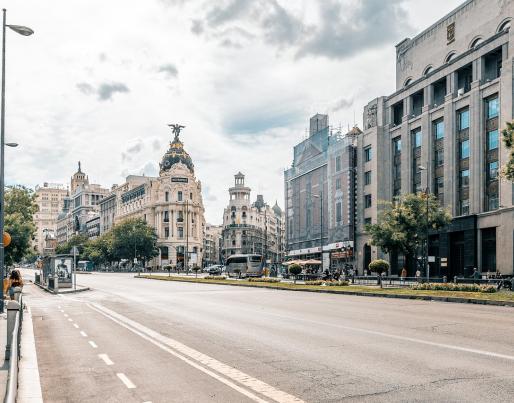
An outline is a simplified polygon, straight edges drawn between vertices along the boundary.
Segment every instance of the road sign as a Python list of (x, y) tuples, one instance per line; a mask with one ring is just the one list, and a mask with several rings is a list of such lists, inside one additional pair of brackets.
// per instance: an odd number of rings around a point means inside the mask
[(79, 254), (79, 250), (77, 246), (73, 246), (72, 250), (71, 248), (70, 254), (74, 255), (78, 255)]
[(435, 256), (428, 256), (428, 262), (430, 262), (434, 263), (436, 260)]

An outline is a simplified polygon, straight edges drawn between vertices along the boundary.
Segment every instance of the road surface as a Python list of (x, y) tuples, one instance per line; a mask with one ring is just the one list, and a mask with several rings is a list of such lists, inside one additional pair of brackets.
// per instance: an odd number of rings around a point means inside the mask
[(514, 308), (295, 292), (137, 279), (129, 274), (78, 274), (78, 283), (89, 286), (94, 290), (66, 296), (53, 296), (32, 285), (24, 287), (25, 301), (31, 306), (43, 397), (46, 402), (403, 402), (514, 402)]

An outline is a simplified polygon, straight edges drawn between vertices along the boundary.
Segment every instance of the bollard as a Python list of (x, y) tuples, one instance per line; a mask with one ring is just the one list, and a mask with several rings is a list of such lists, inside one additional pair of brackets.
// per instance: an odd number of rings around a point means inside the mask
[(14, 300), (18, 302), (20, 302), (20, 298), (22, 290), (22, 288), (20, 287), (14, 287)]
[(15, 301), (8, 301), (7, 304), (7, 342), (5, 354), (5, 359), (8, 360), (10, 359), (10, 350), (12, 342), (13, 337), (13, 333), (17, 316), (20, 310), (20, 304)]

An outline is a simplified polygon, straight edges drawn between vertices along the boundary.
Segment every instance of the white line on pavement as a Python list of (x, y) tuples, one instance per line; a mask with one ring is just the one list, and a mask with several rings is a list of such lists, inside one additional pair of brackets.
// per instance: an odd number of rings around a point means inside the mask
[(98, 348), (98, 347), (95, 342), (90, 340), (89, 343), (93, 348)]
[(87, 335), (84, 331), (80, 331), (80, 333), (83, 337), (87, 337)]
[(62, 306), (58, 305), (58, 309), (61, 309), (61, 307)]
[(65, 313), (64, 316), (64, 317), (68, 317), (69, 315)]
[(114, 364), (112, 360), (111, 361), (107, 354), (98, 354), (98, 357), (104, 361), (106, 365), (110, 365), (109, 366)]
[(128, 377), (122, 373), (117, 373), (118, 378), (124, 383), (127, 388), (132, 389), (137, 387), (128, 379)]
[(288, 403), (293, 402), (298, 403), (303, 402), (301, 399), (277, 389), (270, 385), (217, 360), (161, 334), (109, 309), (97, 304), (88, 304), (91, 308), (143, 338), (199, 370), (257, 402), (266, 402), (265, 400), (225, 378), (228, 378), (256, 392), (274, 400), (280, 403)]
[(68, 317), (68, 321), (73, 322), (73, 319), (69, 318)]
[(73, 326), (78, 329), (79, 328), (78, 324), (74, 323)]

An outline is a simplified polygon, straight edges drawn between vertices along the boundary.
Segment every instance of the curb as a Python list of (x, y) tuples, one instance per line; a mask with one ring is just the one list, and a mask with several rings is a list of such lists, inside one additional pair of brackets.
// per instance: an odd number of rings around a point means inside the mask
[(81, 289), (74, 290), (72, 289), (69, 291), (65, 291), (57, 292), (50, 290), (47, 288), (38, 283), (34, 282), (31, 282), (40, 288), (41, 289), (45, 291), (55, 295), (64, 294), (69, 294), (82, 292), (86, 291), (90, 291), (91, 289), (90, 287), (86, 287)]
[(389, 298), (417, 300), (457, 303), (463, 303), (483, 305), (514, 307), (514, 301), (488, 300), (469, 298), (420, 295), (387, 294), (370, 292), (354, 291), (325, 290), (309, 289), (295, 289), (283, 287), (270, 287), (262, 285), (236, 284), (238, 283), (231, 284), (221, 283), (213, 281), (203, 281), (201, 282), (185, 280), (169, 280), (158, 278), (153, 278), (137, 276), (134, 276), (134, 278), (165, 281), (173, 281), (190, 283), (209, 284), (256, 288), (301, 292), (333, 294), (370, 297)]

